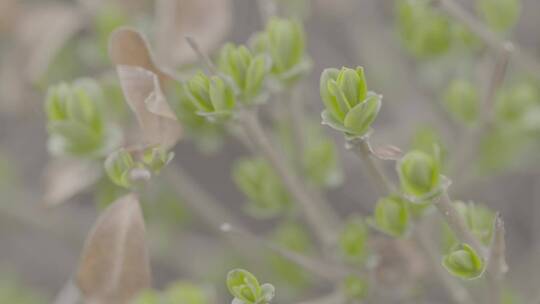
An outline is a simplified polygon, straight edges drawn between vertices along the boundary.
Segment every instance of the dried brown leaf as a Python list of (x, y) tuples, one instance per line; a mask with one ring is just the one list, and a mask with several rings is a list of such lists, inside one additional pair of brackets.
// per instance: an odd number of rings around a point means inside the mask
[(83, 251), (76, 277), (77, 286), (81, 290), (85, 303), (98, 304), (128, 304), (141, 291), (150, 287), (151, 277), (145, 235), (145, 225), (138, 199), (135, 194), (129, 194), (114, 202), (98, 219), (88, 237)]
[(202, 51), (209, 54), (213, 49), (219, 46), (229, 31), (231, 26), (232, 12), (231, 0), (160, 0), (156, 2), (156, 12), (157, 28), (156, 32), (157, 48), (156, 48), (159, 60), (164, 64), (176, 66), (195, 61), (197, 56), (185, 41), (186, 36), (195, 37)]
[(177, 142), (181, 135), (181, 128), (179, 123), (172, 112), (162, 92), (158, 77), (152, 72), (141, 67), (120, 65), (117, 70), (124, 95), (129, 106), (135, 114), (143, 133), (145, 145), (153, 145), (160, 144), (167, 148), (171, 147)]
[(45, 204), (49, 206), (55, 206), (65, 202), (77, 194), (85, 190), (96, 182), (101, 175), (101, 168), (94, 163), (88, 162), (82, 162), (78, 160), (66, 159), (59, 159), (53, 161), (48, 164), (45, 170), (44, 180), (45, 194)]

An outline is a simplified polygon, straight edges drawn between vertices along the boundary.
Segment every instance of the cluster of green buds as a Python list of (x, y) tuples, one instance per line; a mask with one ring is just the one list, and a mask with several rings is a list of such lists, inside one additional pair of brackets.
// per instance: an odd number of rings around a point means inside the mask
[(141, 157), (134, 157), (135, 153), (122, 148), (112, 153), (106, 158), (104, 166), (107, 174), (111, 181), (117, 185), (122, 187), (129, 188), (136, 186), (141, 181), (148, 180), (151, 176), (151, 174), (158, 174), (174, 157), (174, 152), (169, 152), (160, 146), (153, 146), (143, 150)]
[(400, 35), (406, 47), (412, 54), (421, 58), (431, 57), (441, 55), (445, 53), (450, 49), (453, 33), (451, 24), (448, 18), (441, 12), (433, 8), (430, 0), (401, 0), (396, 2), (396, 12)]
[(296, 21), (277, 18), (273, 17), (268, 23), (264, 31), (256, 34), (251, 43), (256, 53), (263, 54), (268, 54), (272, 60), (271, 73), (279, 82), (282, 86), (286, 87), (293, 84), (311, 68), (311, 63), (305, 52), (305, 35), (301, 23)]
[(381, 96), (368, 91), (364, 74), (363, 68), (352, 69), (344, 67), (340, 70), (332, 68), (324, 70), (321, 76), (320, 83), (320, 94), (326, 109), (322, 113), (323, 123), (337, 130), (344, 132), (347, 136), (354, 137), (361, 137), (366, 135), (370, 130), (371, 125), (377, 116), (381, 106)]
[(425, 152), (417, 150), (413, 150), (404, 155), (402, 159), (398, 161), (397, 167), (398, 175), (400, 180), (401, 188), (406, 197), (410, 197), (413, 202), (421, 201), (438, 196), (443, 189), (444, 185), (440, 167), (441, 167), (437, 151), (433, 154), (429, 154)]
[(357, 216), (354, 216), (347, 221), (341, 233), (339, 240), (339, 245), (341, 253), (346, 260), (357, 265), (363, 265), (368, 257), (368, 229), (363, 219)]
[(49, 148), (53, 153), (89, 157), (97, 157), (105, 155), (117, 144), (119, 138), (117, 130), (111, 126), (107, 126), (103, 106), (103, 96), (101, 90), (97, 83), (89, 79), (82, 79), (70, 84), (63, 83), (49, 88), (46, 102), (47, 128), (50, 135), (49, 140)]
[[(468, 228), (473, 234), (482, 244), (487, 246), (492, 242), (495, 218), (496, 217), (494, 212), (485, 206), (471, 202), (466, 203), (461, 201), (457, 201), (452, 204), (464, 220)], [(446, 251), (454, 247), (459, 243), (455, 235), (448, 225), (444, 224), (443, 229), (443, 239), (445, 242), (444, 247)]]
[(134, 304), (174, 304), (178, 303), (187, 304), (208, 304), (212, 302), (210, 293), (202, 286), (186, 281), (178, 281), (168, 286), (166, 290), (162, 292), (159, 292), (155, 290), (145, 290), (134, 300)]
[(469, 125), (473, 124), (477, 121), (479, 114), (480, 102), (476, 88), (471, 82), (463, 79), (455, 79), (449, 84), (444, 93), (444, 104), (447, 110), (456, 121)]
[(475, 279), (480, 277), (483, 273), (485, 269), (485, 263), (483, 259), (472, 247), (464, 243), (459, 245), (443, 258), (443, 265), (447, 270), (451, 274), (462, 279)]
[(234, 297), (232, 304), (269, 304), (274, 297), (275, 293), (275, 289), (272, 284), (266, 283), (261, 285), (253, 274), (243, 269), (234, 269), (228, 273), (226, 282), (229, 291)]
[(277, 175), (275, 171), (264, 159), (258, 158), (245, 158), (237, 161), (234, 165), (232, 171), (233, 180), (236, 184), (248, 198), (251, 202), (247, 206), (246, 211), (253, 216), (265, 218), (272, 217), (282, 214), (291, 207), (292, 203), (291, 197), (285, 188), (281, 180)]
[(485, 22), (494, 30), (500, 32), (505, 32), (511, 29), (517, 22), (519, 18), (521, 10), (521, 0), (477, 0), (476, 2), (478, 11)]
[(271, 60), (264, 54), (255, 54), (243, 45), (236, 46), (229, 43), (224, 46), (220, 52), (218, 64), (219, 70), (230, 82), (239, 100), (245, 105), (256, 103), (264, 101), (267, 97), (263, 89), (265, 80), (271, 66)]
[(399, 196), (393, 195), (387, 197), (381, 198), (376, 204), (373, 217), (368, 219), (369, 224), (380, 231), (394, 237), (400, 238), (407, 236), (411, 227), (411, 223), (409, 207), (410, 202)]

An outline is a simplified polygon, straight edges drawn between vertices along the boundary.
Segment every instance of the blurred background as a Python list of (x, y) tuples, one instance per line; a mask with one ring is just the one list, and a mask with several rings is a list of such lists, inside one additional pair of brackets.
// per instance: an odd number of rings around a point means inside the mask
[[(225, 42), (245, 43), (256, 32), (265, 28), (260, 14), (261, 4), (253, 0), (128, 0), (100, 1), (0, 0), (0, 303), (49, 303), (74, 273), (85, 238), (100, 211), (123, 192), (102, 174), (101, 164), (93, 166), (75, 159), (55, 156), (48, 152), (45, 104), (47, 86), (84, 77), (96, 78), (104, 88), (108, 111), (120, 126), (134, 126), (132, 113), (125, 104), (114, 68), (107, 55), (108, 35), (118, 26), (129, 25), (146, 34), (158, 63), (183, 74), (194, 70), (197, 58), (184, 40), (186, 34), (194, 37), (211, 55)], [(540, 150), (540, 72), (521, 68), (512, 57), (493, 108), (495, 121), (489, 124), (480, 137), (472, 137), (476, 126), (450, 97), (454, 81), (467, 80), (482, 97), (499, 56), (458, 22), (441, 12), (448, 28), (424, 24), (419, 27), (440, 30), (427, 42), (412, 41), (404, 29), (410, 21), (397, 0), (275, 0), (279, 14), (303, 20), (307, 36), (307, 51), (313, 62), (312, 69), (292, 97), (301, 100), (307, 116), (318, 126), (322, 107), (319, 95), (319, 75), (325, 67), (363, 66), (371, 90), (384, 95), (383, 109), (375, 124), (374, 145), (391, 144), (404, 149), (440, 143), (447, 161), (462, 157), (462, 165), (448, 175), (455, 182), (451, 192), (455, 199), (474, 200), (500, 212), (506, 223), (510, 286), (519, 294), (534, 298), (540, 273), (540, 173), (538, 169)], [(224, 274), (234, 266), (250, 269), (266, 282), (272, 282), (278, 290), (278, 304), (323, 294), (332, 288), (263, 250), (254, 249), (254, 255), (262, 256), (264, 262), (251, 263), (238, 256), (230, 245), (212, 231), (182, 201), (182, 197), (160, 177), (143, 198), (155, 287), (160, 289), (177, 280), (187, 280), (214, 290), (224, 302)], [(230, 176), (236, 159), (249, 153), (233, 138), (214, 134), (202, 140), (188, 136), (175, 149), (174, 163), (182, 167), (223, 205), (241, 218), (255, 234), (300, 244), (298, 250), (309, 251), (312, 242), (301, 221), (267, 217), (255, 216), (246, 211), (247, 200)], [(337, 181), (324, 189), (333, 207), (344, 216), (350, 213), (369, 214), (377, 198), (361, 164), (345, 149), (343, 137), (328, 128), (320, 129), (337, 146), (334, 168)], [(522, 0), (519, 18), (512, 26), (497, 34), (501, 39), (509, 38), (540, 62), (540, 0)], [(472, 0), (457, 1), (473, 14), (478, 14)], [(435, 287), (432, 298), (434, 303), (440, 298), (440, 291)], [(389, 161), (385, 170), (393, 172), (393, 164)]]

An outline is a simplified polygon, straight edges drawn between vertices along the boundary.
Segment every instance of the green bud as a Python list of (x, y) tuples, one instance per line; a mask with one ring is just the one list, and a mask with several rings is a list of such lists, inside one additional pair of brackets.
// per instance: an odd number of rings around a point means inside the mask
[(209, 296), (204, 288), (195, 284), (189, 282), (179, 281), (181, 282), (176, 282), (171, 285), (167, 287), (167, 289), (164, 294), (165, 303), (200, 304), (209, 304), (211, 301)]
[(441, 184), (440, 165), (437, 158), (424, 152), (416, 150), (413, 150), (405, 155), (398, 163), (398, 173), (402, 189), (405, 194), (418, 198), (436, 194), (435, 192), (439, 190)]
[(160, 146), (152, 147), (146, 149), (143, 153), (143, 157), (142, 161), (146, 166), (151, 171), (157, 175), (161, 170), (164, 167), (174, 158), (174, 152), (169, 152)]
[(497, 96), (495, 109), (497, 120), (508, 126), (515, 128), (521, 126), (526, 120), (528, 116), (528, 113), (531, 113), (533, 109), (537, 108), (537, 103), (540, 98), (540, 94), (537, 88), (533, 83), (527, 82), (520, 82), (510, 87), (500, 90)]
[(410, 145), (412, 150), (419, 150), (426, 153), (434, 156), (440, 159), (440, 163), (442, 164), (446, 158), (446, 149), (444, 149), (444, 143), (439, 133), (432, 127), (428, 125), (423, 125), (417, 127), (412, 137)]
[(359, 67), (355, 70), (343, 67), (340, 71), (336, 69), (327, 69), (322, 73), (320, 83), (320, 94), (326, 109), (322, 114), (324, 123), (349, 135), (358, 136), (364, 135), (369, 129), (376, 117), (380, 109), (381, 103), (381, 97), (374, 94), (368, 94), (363, 68)]
[(227, 118), (231, 113), (235, 106), (235, 98), (233, 89), (225, 80), (218, 76), (213, 76), (209, 77), (203, 73), (200, 72), (187, 81), (186, 85), (182, 88), (183, 94), (181, 98), (187, 97), (198, 111), (196, 112), (200, 115), (206, 116), (214, 120), (217, 118)]
[[(463, 218), (468, 228), (473, 234), (477, 238), (481, 241), (481, 243), (487, 246), (491, 243), (493, 236), (493, 230), (495, 218), (495, 213), (485, 206), (471, 202), (465, 203), (461, 201), (455, 201), (454, 206)], [(459, 242), (451, 229), (445, 224), (443, 232), (444, 232), (445, 248), (448, 249), (453, 247)]]
[(353, 217), (347, 221), (341, 234), (339, 240), (340, 250), (346, 260), (361, 265), (365, 262), (368, 255), (368, 229), (363, 219), (359, 217)]
[(274, 169), (264, 160), (259, 158), (249, 159), (245, 158), (238, 161), (234, 164), (232, 174), (236, 184), (249, 199), (250, 203), (247, 207), (247, 212), (253, 216), (266, 218), (270, 217), (274, 217), (288, 210), (291, 205), (292, 201), (288, 192), (285, 188), (281, 180), (276, 174)]
[(162, 303), (160, 294), (157, 291), (153, 290), (144, 290), (139, 294), (133, 302), (133, 304), (160, 304)]
[(409, 202), (398, 196), (390, 196), (381, 199), (376, 203), (374, 215), (369, 221), (375, 228), (394, 237), (405, 237), (410, 228), (410, 219), (408, 207)]
[(120, 186), (128, 188), (132, 186), (132, 182), (130, 174), (132, 170), (137, 167), (136, 163), (131, 155), (126, 149), (121, 149), (110, 154), (105, 161), (105, 170), (110, 179), (116, 184)]
[(345, 278), (342, 285), (343, 290), (348, 299), (355, 301), (362, 301), (367, 297), (368, 293), (368, 283), (366, 280), (353, 275), (352, 275)]
[(103, 154), (110, 150), (116, 138), (115, 134), (116, 129), (112, 128), (107, 128), (104, 121), (104, 114), (102, 104), (103, 96), (100, 88), (94, 81), (87, 79), (83, 79), (77, 81), (70, 85), (64, 83), (56, 86), (49, 88), (47, 96), (46, 107), (46, 111), (48, 119), (47, 128), (50, 135), (49, 142), (49, 148), (53, 153), (95, 157)]
[(449, 84), (444, 93), (444, 101), (446, 108), (457, 121), (468, 124), (474, 123), (478, 118), (480, 101), (475, 87), (468, 81), (461, 79), (455, 79)]
[(261, 54), (254, 56), (248, 48), (244, 46), (235, 46), (232, 44), (227, 44), (222, 48), (219, 59), (219, 65), (220, 71), (231, 78), (235, 86), (236, 90), (240, 95), (240, 100), (245, 103), (249, 104), (257, 101), (262, 95), (263, 91), (262, 89), (265, 78), (269, 71), (270, 64), (265, 55)]
[(268, 23), (264, 32), (262, 32), (254, 37), (253, 46), (256, 52), (268, 54), (272, 60), (271, 72), (275, 76), (283, 83), (287, 85), (293, 84), (301, 75), (305, 74), (310, 67), (310, 63), (305, 54), (305, 36), (303, 28), (299, 22), (285, 19), (276, 18), (272, 18)]
[(507, 31), (515, 25), (518, 21), (521, 9), (521, 0), (477, 0), (477, 9), (483, 19), (490, 27), (496, 31), (503, 32)]
[(312, 183), (320, 187), (327, 187), (329, 188), (338, 186), (343, 181), (343, 174), (336, 147), (332, 139), (325, 137), (320, 131), (320, 126), (316, 126), (307, 129), (307, 139), (302, 160), (304, 171), (307, 179)]
[(451, 24), (446, 15), (432, 7), (431, 1), (427, 0), (401, 0), (396, 2), (396, 11), (400, 35), (407, 49), (414, 55), (421, 58), (426, 58), (438, 56), (446, 53), (450, 48), (452, 35)]
[(444, 257), (442, 263), (449, 273), (453, 275), (462, 279), (475, 279), (480, 277), (483, 273), (485, 268), (485, 264), (482, 258), (477, 254), (473, 248), (468, 245), (463, 243), (459, 248), (453, 251)]
[(235, 298), (233, 301), (234, 304), (266, 304), (270, 302), (274, 296), (275, 291), (273, 286), (267, 283), (262, 285), (260, 285), (256, 277), (246, 270), (240, 269), (234, 269), (228, 273), (226, 282), (229, 291)]

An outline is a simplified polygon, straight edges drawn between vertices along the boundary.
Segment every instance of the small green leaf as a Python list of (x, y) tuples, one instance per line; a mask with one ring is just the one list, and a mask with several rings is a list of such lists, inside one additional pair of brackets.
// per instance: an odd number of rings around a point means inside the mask
[(405, 155), (398, 163), (398, 173), (401, 183), (401, 187), (405, 194), (417, 197), (421, 197), (432, 194), (432, 193), (440, 188), (441, 181), (440, 172), (440, 165), (437, 158), (424, 152), (417, 150), (413, 150)]
[(360, 266), (365, 262), (368, 255), (368, 232), (367, 227), (363, 219), (359, 217), (353, 217), (347, 221), (341, 234), (339, 240), (340, 249), (345, 259)]
[(361, 136), (367, 133), (376, 118), (381, 106), (381, 101), (380, 96), (376, 95), (371, 95), (363, 102), (358, 104), (348, 112), (346, 116), (344, 121), (344, 125), (350, 134), (357, 136)]
[(374, 217), (370, 219), (370, 223), (376, 227), (377, 229), (394, 237), (402, 237), (406, 236), (410, 228), (410, 219), (408, 207), (409, 202), (398, 196), (389, 196), (381, 199), (376, 203)]

